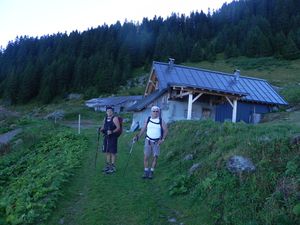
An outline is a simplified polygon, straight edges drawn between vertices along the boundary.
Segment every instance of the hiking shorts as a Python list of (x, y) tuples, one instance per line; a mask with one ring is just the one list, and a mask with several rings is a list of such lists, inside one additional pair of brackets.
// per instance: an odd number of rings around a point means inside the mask
[(156, 143), (158, 142), (154, 142), (150, 140), (149, 141), (146, 137), (145, 141), (144, 150), (144, 154), (146, 157), (150, 157), (151, 153), (154, 157), (156, 156), (158, 157), (160, 153), (160, 146)]
[(110, 153), (115, 154), (117, 153), (117, 147), (118, 137), (117, 139), (116, 135), (107, 135), (104, 137), (103, 144), (102, 152), (106, 153)]

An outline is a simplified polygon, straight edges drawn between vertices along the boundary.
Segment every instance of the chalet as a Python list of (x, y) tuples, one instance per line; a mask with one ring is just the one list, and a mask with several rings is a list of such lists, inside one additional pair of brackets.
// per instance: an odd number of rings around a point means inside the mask
[(112, 96), (114, 97), (98, 98), (94, 98), (87, 101), (85, 103), (86, 106), (92, 108), (96, 111), (104, 111), (106, 110), (106, 106), (113, 106), (115, 111), (115, 112), (119, 113), (120, 112), (126, 111), (127, 107), (128, 108), (137, 102), (137, 101), (142, 99), (142, 96)]
[(153, 62), (152, 69), (150, 73), (149, 80), (146, 86), (144, 96), (145, 97), (127, 109), (133, 112), (133, 127), (136, 123), (141, 125), (150, 114), (150, 109), (152, 105), (158, 105), (161, 109), (161, 116), (166, 122), (170, 122), (178, 120), (191, 120), (211, 119), (215, 121), (230, 121), (234, 122), (243, 121), (247, 123), (259, 123), (261, 115), (270, 112), (280, 105), (287, 105), (287, 103), (273, 88), (266, 80), (251, 77), (241, 76), (238, 70), (231, 74), (178, 65), (174, 64), (174, 59), (170, 59), (169, 63)]

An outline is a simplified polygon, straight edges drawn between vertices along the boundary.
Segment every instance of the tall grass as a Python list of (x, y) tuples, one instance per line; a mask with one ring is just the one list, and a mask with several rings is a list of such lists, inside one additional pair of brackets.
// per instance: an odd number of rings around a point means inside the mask
[[(237, 225), (254, 224), (300, 224), (300, 217), (293, 212), (295, 207), (299, 207), (300, 165), (300, 146), (291, 143), (291, 139), (295, 133), (299, 132), (299, 128), (288, 125), (271, 125), (263, 124), (254, 126), (241, 123), (234, 124), (230, 123), (219, 124), (209, 121), (203, 122), (179, 122), (171, 125), (168, 146), (168, 152), (164, 156), (165, 163), (173, 168), (169, 175), (174, 178), (169, 180), (169, 190), (171, 195), (183, 195), (191, 201), (190, 207), (205, 208), (209, 214), (210, 224), (233, 224)], [(240, 155), (250, 158), (256, 166), (256, 171), (252, 173), (232, 174), (226, 168), (226, 163), (229, 157), (234, 155)], [(200, 163), (201, 169), (192, 175), (188, 175), (188, 169), (195, 163)], [(193, 154), (193, 160), (182, 160), (188, 154)], [(194, 220), (190, 219), (190, 224), (196, 224)]]

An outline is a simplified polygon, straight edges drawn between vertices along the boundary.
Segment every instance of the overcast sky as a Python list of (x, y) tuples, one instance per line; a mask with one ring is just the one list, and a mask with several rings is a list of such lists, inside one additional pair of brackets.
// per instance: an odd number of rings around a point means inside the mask
[(188, 15), (193, 11), (203, 11), (207, 14), (208, 8), (212, 11), (220, 8), (225, 2), (229, 3), (233, 0), (151, 0), (147, 1), (143, 0), (0, 0), (0, 46), (5, 48), (8, 42), (14, 40), (18, 36), (40, 37), (41, 35), (69, 32), (76, 30), (81, 31), (87, 30), (88, 28), (100, 26), (104, 24), (114, 24), (119, 20), (122, 24), (127, 18), (127, 21), (140, 21), (145, 17), (152, 19), (155, 15), (167, 18), (173, 12)]

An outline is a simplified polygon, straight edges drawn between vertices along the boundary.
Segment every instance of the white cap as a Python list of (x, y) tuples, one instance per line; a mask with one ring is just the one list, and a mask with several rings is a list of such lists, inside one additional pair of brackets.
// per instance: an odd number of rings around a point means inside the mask
[(159, 111), (161, 109), (157, 106), (152, 106), (151, 109), (151, 111), (157, 111), (155, 110)]

